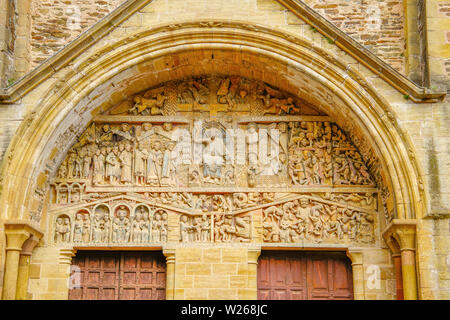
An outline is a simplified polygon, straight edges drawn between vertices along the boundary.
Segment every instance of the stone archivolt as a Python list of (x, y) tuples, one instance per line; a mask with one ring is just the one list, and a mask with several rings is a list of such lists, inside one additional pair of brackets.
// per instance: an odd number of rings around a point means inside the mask
[[(344, 132), (328, 117), (297, 98), (259, 81), (254, 81), (236, 76), (205, 76), (167, 83), (132, 97), (98, 116), (79, 137), (58, 169), (57, 177), (52, 185), (54, 192), (52, 204), (55, 243), (112, 244), (162, 243), (168, 241), (168, 216), (177, 213), (178, 242), (252, 242), (252, 217), (246, 213), (261, 208), (263, 216), (263, 237), (265, 242), (331, 241), (335, 242), (369, 244), (374, 243), (375, 213), (378, 204), (377, 183), (380, 179), (379, 166), (372, 153), (359, 151)], [(133, 196), (133, 200), (120, 200), (124, 195)], [(298, 198), (292, 202), (282, 202), (294, 196)], [(299, 200), (299, 195), (308, 196)], [(354, 208), (346, 208), (350, 203)]]

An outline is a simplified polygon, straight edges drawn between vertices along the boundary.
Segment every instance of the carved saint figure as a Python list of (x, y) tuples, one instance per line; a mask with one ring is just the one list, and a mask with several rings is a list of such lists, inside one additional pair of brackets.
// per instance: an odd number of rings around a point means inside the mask
[(85, 225), (83, 217), (83, 214), (77, 213), (75, 219), (74, 223), (73, 240), (75, 242), (81, 242), (83, 241), (82, 236), (83, 238), (84, 225)]
[(92, 158), (91, 154), (89, 150), (86, 150), (84, 154), (82, 159), (83, 161), (83, 173), (82, 175), (83, 179), (87, 179), (89, 176), (91, 164)]
[(127, 143), (125, 146), (121, 143), (121, 152), (119, 156), (120, 163), (121, 169), (121, 182), (125, 184), (131, 184), (132, 180), (132, 158), (131, 145)]
[(177, 155), (174, 150), (175, 148), (175, 142), (169, 142), (166, 151), (164, 152), (162, 169), (161, 182), (165, 184), (166, 185), (174, 186), (175, 184), (176, 171)]
[(124, 242), (129, 242), (130, 236), (130, 222), (128, 217), (128, 213), (124, 206), (120, 206), (117, 212), (117, 216), (115, 218), (113, 222), (113, 242), (123, 243)]
[(108, 217), (104, 212), (96, 212), (94, 216), (93, 224), (92, 237), (92, 241), (95, 243), (103, 242), (107, 241), (108, 237), (108, 229), (107, 225)]
[(105, 165), (105, 157), (101, 150), (97, 149), (93, 158), (93, 183), (97, 185), (99, 184), (103, 184), (104, 183)]
[(210, 241), (210, 221), (207, 215), (204, 214), (202, 217), (201, 226), (201, 240), (202, 242), (206, 242)]
[(156, 212), (154, 216), (154, 220), (152, 222), (152, 242), (161, 242), (161, 230), (162, 224), (161, 217), (160, 213)]
[(189, 242), (189, 234), (191, 230), (191, 227), (188, 221), (188, 217), (186, 215), (182, 215), (180, 218), (180, 237), (181, 242)]
[(207, 182), (219, 184), (221, 180), (222, 171), (222, 167), (224, 164), (224, 154), (225, 150), (224, 145), (223, 138), (219, 130), (215, 128), (211, 128), (205, 130), (203, 138), (203, 143), (205, 147), (203, 151), (203, 169), (204, 181)]
[(111, 147), (107, 147), (107, 155), (105, 160), (106, 164), (106, 176), (109, 180), (110, 185), (111, 184), (116, 184), (118, 180), (117, 171), (117, 167), (119, 166), (119, 162), (117, 157), (116, 154)]
[(148, 151), (143, 148), (142, 144), (138, 144), (138, 148), (135, 152), (135, 162), (134, 167), (135, 183), (138, 184), (145, 184), (146, 164), (149, 157), (149, 155)]
[(161, 150), (161, 141), (155, 141), (153, 145), (152, 151), (148, 159), (147, 166), (147, 183), (153, 186), (159, 186), (161, 178), (161, 168), (163, 161), (163, 154)]

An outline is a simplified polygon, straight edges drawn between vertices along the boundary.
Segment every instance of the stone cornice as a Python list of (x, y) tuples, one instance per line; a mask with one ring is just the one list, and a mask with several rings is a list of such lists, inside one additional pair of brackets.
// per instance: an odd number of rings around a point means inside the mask
[[(344, 51), (350, 55), (392, 86), (416, 103), (429, 103), (441, 101), (445, 96), (445, 92), (433, 92), (429, 89), (419, 87), (395, 70), (372, 53), (317, 13), (301, 1), (293, 0), (277, 0), (283, 5)], [(136, 12), (148, 4), (152, 0), (128, 0), (115, 10), (62, 49), (35, 69), (16, 82), (13, 86), (0, 91), (0, 102), (5, 104), (14, 103), (39, 84), (67, 65), (75, 58), (79, 56), (91, 46)], [(210, 27), (220, 27), (220, 24), (215, 24)]]

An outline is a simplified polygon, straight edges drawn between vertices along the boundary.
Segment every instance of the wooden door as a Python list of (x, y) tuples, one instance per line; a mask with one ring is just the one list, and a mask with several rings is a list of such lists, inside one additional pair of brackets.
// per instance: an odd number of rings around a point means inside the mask
[(72, 279), (76, 279), (76, 285), (69, 290), (69, 300), (76, 300), (160, 300), (165, 299), (165, 287), (166, 275), (164, 258), (160, 252), (111, 252), (89, 251), (79, 251), (73, 261), (71, 271)]
[(281, 252), (272, 252), (269, 254), (263, 254), (259, 261), (258, 268), (258, 299), (265, 300), (302, 300), (307, 298), (306, 287), (306, 261), (303, 257), (290, 253), (286, 254)]
[(129, 253), (123, 253), (121, 262), (119, 282), (120, 286), (119, 296), (121, 300), (165, 300), (165, 290), (166, 272), (165, 263), (160, 254), (152, 253), (141, 254)]
[(332, 300), (343, 299), (348, 300), (353, 299), (352, 275), (350, 262), (344, 253), (319, 253), (297, 252), (280, 252), (268, 251), (262, 253), (258, 264), (258, 299), (265, 300), (314, 300), (323, 299)]

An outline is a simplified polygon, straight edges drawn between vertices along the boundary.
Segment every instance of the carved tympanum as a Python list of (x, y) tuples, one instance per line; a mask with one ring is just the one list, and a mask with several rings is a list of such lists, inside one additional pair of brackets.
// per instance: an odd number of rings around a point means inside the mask
[[(303, 241), (351, 242), (369, 244), (374, 241), (374, 222), (373, 213), (378, 207), (377, 185), (381, 183), (379, 162), (364, 142), (361, 153), (342, 129), (328, 117), (296, 97), (263, 83), (236, 76), (202, 76), (176, 81), (172, 81), (133, 96), (96, 117), (71, 148), (60, 165), (53, 185), (54, 195), (50, 210), (53, 214), (54, 242), (92, 246), (101, 244), (134, 245), (172, 241), (189, 242), (248, 242), (253, 240), (251, 210), (262, 210), (264, 241), (293, 243)], [(389, 207), (389, 190), (385, 188), (380, 198), (388, 221), (393, 214)], [(176, 228), (169, 229), (169, 212), (179, 215)], [(306, 206), (303, 200), (283, 201), (302, 194), (310, 197)]]

